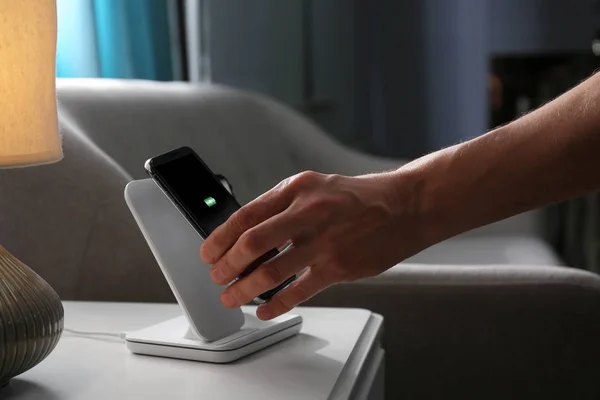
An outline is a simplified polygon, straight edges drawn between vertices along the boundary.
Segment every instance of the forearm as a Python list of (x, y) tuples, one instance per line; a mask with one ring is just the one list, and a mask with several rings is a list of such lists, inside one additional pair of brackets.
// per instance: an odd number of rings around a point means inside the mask
[(556, 100), (508, 125), (470, 141), (432, 154), (407, 165), (397, 172), (405, 182), (408, 175), (417, 193), (419, 211), (426, 229), (425, 234), (429, 241), (435, 242), (492, 222), (545, 205), (561, 201), (600, 188), (600, 75), (596, 75)]

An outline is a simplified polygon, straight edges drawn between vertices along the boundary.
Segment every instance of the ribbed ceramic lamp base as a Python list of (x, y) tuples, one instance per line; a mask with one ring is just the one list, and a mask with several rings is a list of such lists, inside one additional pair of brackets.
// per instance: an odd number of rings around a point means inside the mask
[(0, 387), (5, 386), (10, 379), (30, 369), (48, 356), (58, 343), (63, 329), (64, 317), (64, 310), (59, 297), (49, 284), (24, 264), (0, 246)]

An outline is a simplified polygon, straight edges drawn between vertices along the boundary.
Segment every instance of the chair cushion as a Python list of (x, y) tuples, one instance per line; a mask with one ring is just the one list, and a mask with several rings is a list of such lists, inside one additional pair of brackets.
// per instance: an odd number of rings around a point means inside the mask
[(503, 264), (510, 265), (520, 264), (527, 265), (565, 265), (542, 239), (529, 236), (497, 236), (477, 237), (471, 236), (469, 237), (459, 237), (447, 240), (431, 247), (405, 261), (405, 263), (428, 264), (479, 265)]

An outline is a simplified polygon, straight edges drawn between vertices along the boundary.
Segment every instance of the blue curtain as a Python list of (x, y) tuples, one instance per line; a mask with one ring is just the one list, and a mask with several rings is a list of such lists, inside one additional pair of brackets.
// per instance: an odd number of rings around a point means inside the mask
[(176, 76), (173, 66), (173, 49), (177, 47), (171, 42), (168, 2), (164, 0), (57, 0), (58, 20), (57, 67), (57, 77), (95, 77), (162, 80), (173, 80)]

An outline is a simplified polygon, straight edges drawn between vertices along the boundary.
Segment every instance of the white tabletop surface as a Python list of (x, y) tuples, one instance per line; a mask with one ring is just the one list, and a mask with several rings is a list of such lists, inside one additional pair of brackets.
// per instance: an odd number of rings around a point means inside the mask
[[(304, 318), (303, 330), (299, 335), (231, 364), (220, 365), (130, 354), (122, 340), (118, 338), (93, 338), (81, 337), (65, 332), (55, 351), (38, 366), (11, 381), (10, 385), (0, 392), (1, 399), (38, 399), (51, 400), (90, 399), (238, 399), (242, 400), (347, 398), (353, 388), (354, 381), (381, 327), (381, 319), (374, 320), (371, 313), (365, 310), (321, 308), (300, 308), (293, 310)], [(65, 326), (71, 329), (120, 333), (139, 329), (182, 314), (176, 304), (165, 304), (65, 302)]]

